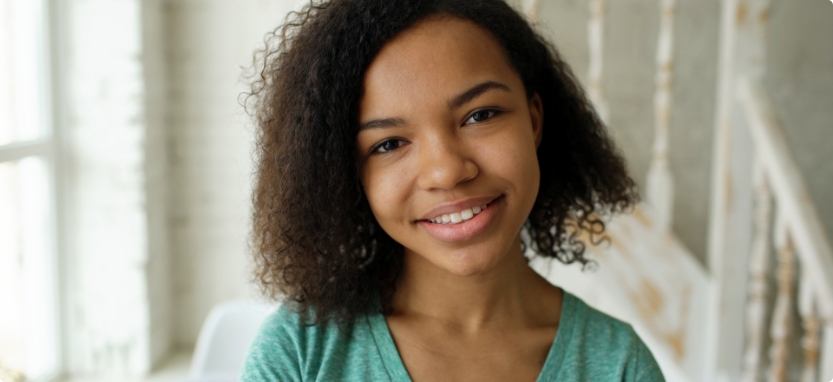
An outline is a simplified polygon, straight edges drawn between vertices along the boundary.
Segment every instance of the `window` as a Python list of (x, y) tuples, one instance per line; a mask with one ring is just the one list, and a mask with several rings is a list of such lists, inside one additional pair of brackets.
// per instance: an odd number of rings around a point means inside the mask
[(0, 379), (14, 380), (15, 376), (41, 378), (52, 376), (59, 371), (58, 308), (56, 233), (55, 192), (54, 144), (51, 122), (48, 40), (46, 0), (7, 0), (0, 3), (0, 63), (0, 313)]

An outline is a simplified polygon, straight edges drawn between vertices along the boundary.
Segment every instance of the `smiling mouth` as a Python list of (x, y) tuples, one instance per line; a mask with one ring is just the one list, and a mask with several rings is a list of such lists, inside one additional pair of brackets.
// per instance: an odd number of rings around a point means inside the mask
[(484, 204), (468, 208), (465, 208), (458, 211), (442, 214), (432, 218), (416, 220), (415, 223), (421, 223), (421, 222), (445, 225), (454, 225), (462, 223), (472, 219), (487, 209), (491, 205), (505, 196), (501, 194), (499, 196)]
[[(504, 194), (485, 204), (485, 208), (474, 214), (473, 207), (470, 211), (455, 212), (454, 214), (461, 213), (459, 217), (452, 215), (445, 218), (449, 222), (443, 222), (443, 216), (439, 217), (435, 217), (428, 220), (424, 219), (417, 222), (419, 228), (435, 239), (447, 243), (463, 243), (473, 239), (487, 231), (490, 227), (494, 227), (495, 222), (500, 218), (501, 205), (503, 205)], [(466, 216), (461, 216), (464, 212)]]

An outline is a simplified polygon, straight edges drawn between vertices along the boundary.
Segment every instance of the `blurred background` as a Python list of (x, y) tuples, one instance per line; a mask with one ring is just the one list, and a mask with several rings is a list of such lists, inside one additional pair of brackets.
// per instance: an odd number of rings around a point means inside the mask
[[(252, 123), (238, 101), (249, 86), (244, 74), (251, 70), (253, 52), (263, 46), (263, 37), (306, 0), (0, 0), (0, 381), (37, 380), (181, 380), (188, 375), (200, 331), (213, 307), (228, 301), (261, 301), (251, 279), (248, 240), (252, 170)], [(827, 239), (833, 236), (833, 149), (833, 5), (829, 0), (773, 1), (769, 6), (763, 82), (784, 132), (783, 140), (792, 155)], [(715, 132), (721, 38), (721, 1), (679, 1), (676, 6), (673, 30), (673, 64), (667, 162), (673, 177), (673, 232), (699, 266), (708, 267), (710, 212), (712, 205)], [(624, 154), (644, 195), (655, 142), (654, 101), (662, 1), (618, 0), (606, 4), (603, 34), (604, 64), (601, 74), (611, 133)], [(582, 82), (588, 85), (591, 60), (588, 23), (592, 16), (588, 0), (548, 0), (538, 3), (538, 28), (553, 41)]]

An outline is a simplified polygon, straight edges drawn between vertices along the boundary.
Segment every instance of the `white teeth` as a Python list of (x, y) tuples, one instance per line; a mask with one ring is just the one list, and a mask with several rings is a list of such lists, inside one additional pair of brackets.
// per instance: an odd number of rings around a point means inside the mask
[(471, 219), (474, 215), (473, 210), (471, 209), (465, 209), (467, 210), (463, 210), (461, 213), (462, 220), (467, 220)]
[(430, 219), (431, 222), (437, 224), (456, 224), (465, 221), (469, 220), (481, 212), (485, 210), (487, 206), (483, 205), (484, 206), (477, 206), (457, 212), (449, 214), (446, 214)]
[(461, 217), (460, 213), (453, 213), (451, 214), (450, 215), (451, 219), (451, 223), (455, 223), (454, 224), (458, 223), (462, 221), (462, 217)]

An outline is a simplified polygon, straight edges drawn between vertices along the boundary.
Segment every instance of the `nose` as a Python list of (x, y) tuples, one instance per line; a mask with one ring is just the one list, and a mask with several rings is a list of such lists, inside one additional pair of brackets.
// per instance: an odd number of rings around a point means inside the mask
[(420, 188), (426, 190), (436, 189), (449, 190), (460, 184), (475, 178), (480, 173), (477, 165), (467, 153), (462, 144), (449, 133), (445, 136), (438, 136), (427, 141), (419, 150), (420, 160), (419, 176), (417, 182)]

